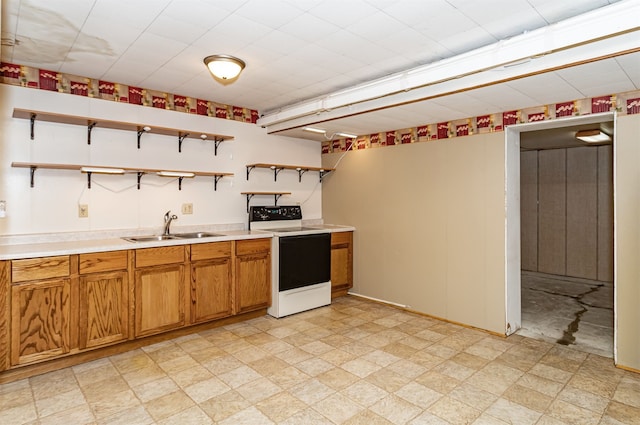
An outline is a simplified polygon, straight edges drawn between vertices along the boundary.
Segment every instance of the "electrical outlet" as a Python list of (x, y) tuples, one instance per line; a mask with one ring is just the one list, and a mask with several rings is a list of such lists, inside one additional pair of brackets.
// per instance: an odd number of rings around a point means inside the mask
[(193, 204), (191, 203), (185, 203), (183, 204), (182, 205), (182, 214), (186, 214), (185, 215), (189, 214), (193, 214)]
[(88, 205), (86, 204), (78, 204), (78, 217), (81, 218), (87, 218), (89, 213), (88, 210)]

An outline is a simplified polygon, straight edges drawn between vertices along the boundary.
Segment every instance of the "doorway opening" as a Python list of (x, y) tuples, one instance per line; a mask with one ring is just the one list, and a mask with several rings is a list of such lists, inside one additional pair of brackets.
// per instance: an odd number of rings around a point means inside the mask
[[(614, 356), (613, 173), (613, 141), (587, 145), (574, 137), (577, 131), (599, 129), (613, 137), (613, 115), (568, 118), (552, 125), (523, 125), (518, 134), (518, 155), (513, 152), (509, 159), (514, 160), (518, 156), (519, 229), (519, 270), (510, 264), (512, 274), (519, 273), (519, 290), (517, 295), (508, 290), (508, 305), (517, 306), (519, 311), (519, 334), (572, 347), (584, 351), (610, 357)], [(510, 298), (519, 297), (519, 302)]]

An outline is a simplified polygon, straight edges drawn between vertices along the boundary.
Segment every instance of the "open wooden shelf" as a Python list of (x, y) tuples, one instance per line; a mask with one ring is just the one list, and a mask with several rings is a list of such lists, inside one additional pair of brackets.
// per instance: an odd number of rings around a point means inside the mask
[(252, 191), (250, 192), (241, 192), (242, 195), (246, 195), (247, 205), (247, 214), (249, 211), (250, 200), (256, 195), (261, 196), (274, 196), (274, 205), (276, 205), (279, 198), (284, 195), (291, 195), (291, 192), (276, 192), (266, 191), (268, 192), (260, 191), (256, 192)]
[(217, 156), (217, 150), (220, 143), (224, 141), (234, 140), (233, 136), (222, 135), (198, 131), (152, 126), (142, 124), (102, 119), (72, 115), (58, 114), (59, 113), (14, 108), (13, 113), (13, 118), (29, 119), (31, 122), (31, 139), (33, 140), (35, 136), (35, 121), (42, 121), (83, 126), (88, 128), (87, 143), (91, 144), (91, 134), (94, 127), (134, 131), (137, 133), (138, 148), (140, 148), (140, 143), (141, 135), (147, 132), (154, 134), (158, 134), (177, 137), (178, 143), (178, 151), (181, 152), (182, 143), (184, 139), (192, 139), (214, 141), (214, 152)]
[(330, 172), (335, 170), (333, 168), (311, 167), (307, 166), (291, 165), (276, 164), (264, 163), (255, 163), (246, 165), (247, 173), (247, 180), (249, 180), (249, 176), (251, 171), (255, 168), (266, 168), (274, 170), (274, 181), (277, 181), (277, 176), (280, 171), (285, 170), (293, 170), (298, 172), (300, 182), (303, 174), (309, 171), (314, 171), (319, 172), (320, 183), (323, 177)]
[[(34, 188), (34, 174), (37, 169), (69, 170), (74, 171), (81, 171), (83, 167), (97, 168), (118, 169), (124, 170), (124, 174), (136, 174), (138, 179), (138, 189), (140, 189), (140, 180), (143, 175), (161, 172), (186, 173), (193, 173), (194, 177), (199, 176), (203, 176), (214, 177), (214, 190), (217, 190), (217, 184), (220, 179), (226, 176), (233, 176), (233, 173), (215, 172), (208, 172), (184, 170), (153, 169), (145, 168), (136, 168), (112, 166), (96, 165), (62, 164), (42, 163), (11, 162), (11, 166), (15, 168), (30, 168), (30, 185)], [(92, 172), (87, 172), (88, 180), (88, 187), (91, 188), (91, 178)], [(179, 189), (181, 190), (182, 179), (186, 177), (175, 176), (179, 181)]]

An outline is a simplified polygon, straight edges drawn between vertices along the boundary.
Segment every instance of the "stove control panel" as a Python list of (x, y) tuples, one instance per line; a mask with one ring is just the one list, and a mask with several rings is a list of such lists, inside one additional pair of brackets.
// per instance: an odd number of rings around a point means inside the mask
[(249, 222), (264, 221), (298, 220), (302, 219), (301, 207), (297, 205), (295, 206), (251, 206), (249, 214)]

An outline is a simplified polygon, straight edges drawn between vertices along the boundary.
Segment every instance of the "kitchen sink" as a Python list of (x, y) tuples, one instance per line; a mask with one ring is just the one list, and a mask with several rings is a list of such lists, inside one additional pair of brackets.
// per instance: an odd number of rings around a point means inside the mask
[(143, 236), (125, 237), (121, 238), (123, 239), (130, 242), (144, 242), (159, 241), (176, 239), (177, 238), (173, 235), (147, 235)]
[(181, 239), (187, 239), (198, 238), (211, 237), (224, 236), (221, 234), (212, 233), (206, 232), (191, 232), (187, 233), (176, 233), (172, 235), (173, 237)]

